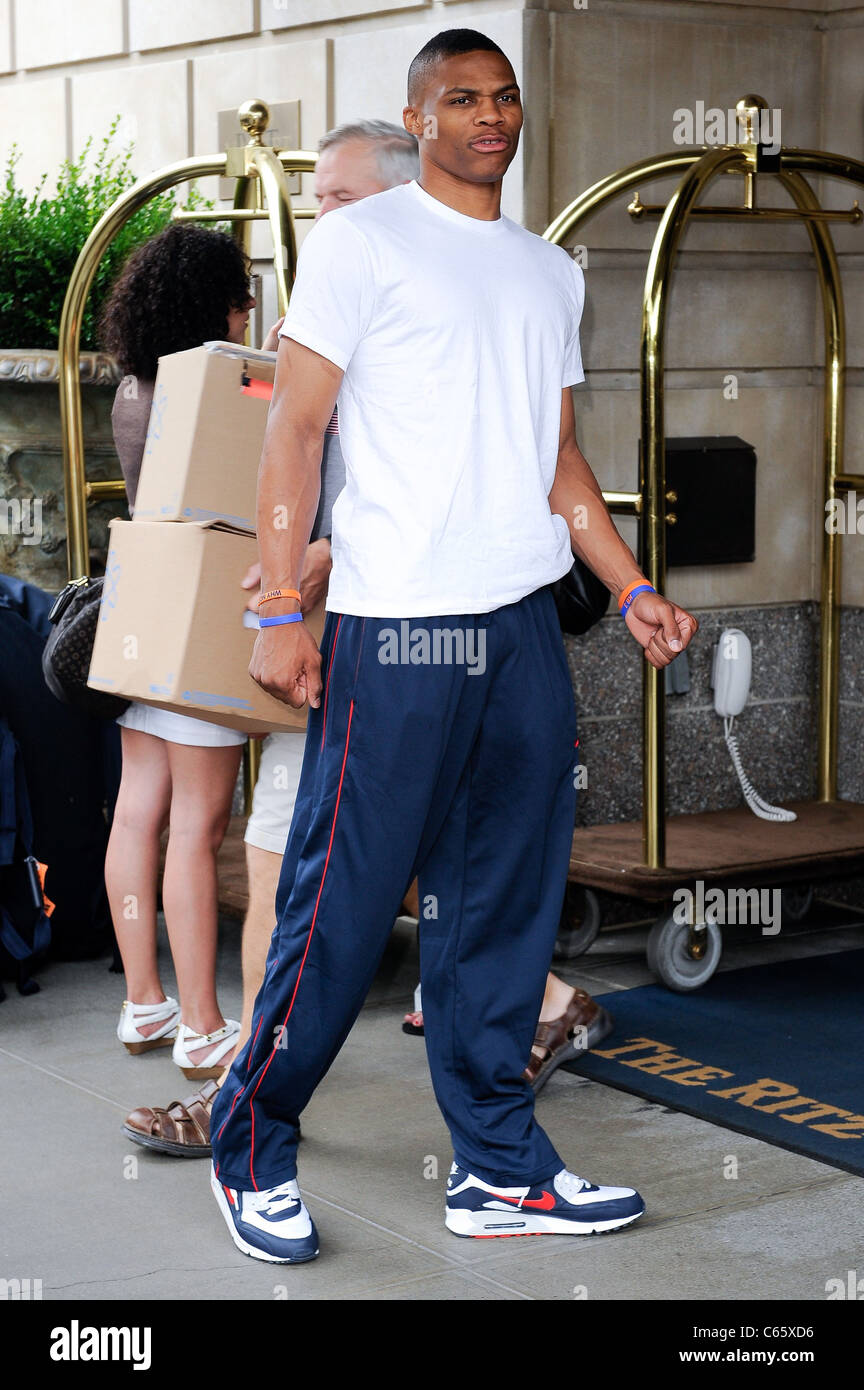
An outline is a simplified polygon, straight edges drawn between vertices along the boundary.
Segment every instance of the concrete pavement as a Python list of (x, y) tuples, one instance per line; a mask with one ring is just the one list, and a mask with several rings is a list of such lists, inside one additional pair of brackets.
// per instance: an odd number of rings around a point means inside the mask
[[(401, 1034), (401, 1016), (410, 1005), (418, 967), (413, 924), (398, 922), (370, 998), (339, 1058), (304, 1115), (300, 1183), (322, 1237), (320, 1259), (296, 1269), (258, 1264), (235, 1251), (208, 1189), (209, 1162), (166, 1158), (135, 1147), (121, 1132), (123, 1117), (135, 1104), (165, 1104), (195, 1088), (174, 1067), (167, 1049), (132, 1058), (113, 1036), (123, 992), (122, 977), (107, 973), (108, 960), (53, 965), (41, 974), (41, 994), (21, 999), (13, 990), (0, 1008), (0, 1068), (4, 1119), (0, 1164), (6, 1196), (0, 1277), (42, 1279), (43, 1299), (104, 1300), (533, 1300), (825, 1300), (827, 1281), (858, 1267), (864, 1237), (864, 1187), (852, 1175), (559, 1070), (538, 1100), (538, 1114), (573, 1170), (596, 1181), (637, 1185), (647, 1201), (646, 1217), (612, 1238), (460, 1242), (443, 1225), (444, 1190), (450, 1161), (449, 1141), (431, 1089), (422, 1040)], [(645, 984), (644, 929), (608, 931), (564, 976), (595, 993)], [(779, 943), (730, 938), (722, 968), (785, 955), (864, 946), (864, 926), (820, 930), (809, 927)], [(239, 1016), (239, 923), (222, 923), (221, 1002), (226, 1013)], [(738, 1179), (723, 1177), (730, 1154), (738, 1158)], [(171, 985), (170, 960), (163, 934), (166, 988)]]

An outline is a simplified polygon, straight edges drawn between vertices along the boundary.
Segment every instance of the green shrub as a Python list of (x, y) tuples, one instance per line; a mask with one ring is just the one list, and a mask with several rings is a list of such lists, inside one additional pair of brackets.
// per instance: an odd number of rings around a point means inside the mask
[[(108, 208), (137, 180), (130, 167), (133, 149), (131, 144), (122, 155), (109, 156), (109, 147), (120, 120), (118, 115), (89, 167), (87, 161), (93, 141), (89, 139), (78, 159), (63, 162), (54, 196), (42, 196), (47, 173), (29, 199), (15, 184), (15, 167), (21, 155), (14, 144), (6, 166), (5, 185), (0, 195), (0, 348), (57, 349), (60, 314), (71, 274), (86, 237)], [(81, 350), (98, 350), (94, 329), (107, 292), (129, 253), (168, 225), (181, 192), (187, 195), (182, 206), (190, 211), (212, 206), (193, 185), (181, 185), (150, 200), (127, 221), (107, 249), (96, 272), (82, 319)]]

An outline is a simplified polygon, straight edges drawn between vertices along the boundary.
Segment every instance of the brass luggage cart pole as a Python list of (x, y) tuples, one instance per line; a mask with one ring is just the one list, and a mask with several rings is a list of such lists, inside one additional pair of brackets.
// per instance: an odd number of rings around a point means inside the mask
[[(829, 225), (833, 220), (860, 226), (864, 217), (857, 200), (847, 209), (823, 210), (806, 176), (825, 175), (864, 187), (864, 162), (821, 151), (767, 147), (760, 139), (761, 113), (768, 105), (760, 96), (746, 96), (737, 103), (737, 118), (744, 131), (740, 143), (671, 153), (633, 165), (599, 182), (568, 206), (543, 235), (561, 245), (596, 211), (639, 183), (678, 173), (681, 178), (668, 204), (644, 206), (637, 192), (627, 208), (633, 218), (660, 218), (647, 269), (643, 300), (640, 361), (642, 456), (637, 493), (604, 493), (610, 510), (639, 516), (643, 568), (656, 589), (665, 587), (665, 526), (676, 519), (664, 509), (673, 498), (665, 483), (664, 346), (667, 307), (675, 258), (690, 219), (800, 222), (807, 227), (819, 277), (825, 332), (823, 451), (823, 493), (826, 506), (853, 488), (864, 490), (864, 475), (843, 468), (845, 333), (841, 277)], [(666, 819), (664, 736), (664, 682), (646, 662), (643, 668), (643, 799), (640, 855), (635, 826), (625, 823), (576, 830), (571, 861), (572, 882), (656, 901), (668, 901), (675, 888), (697, 877), (708, 883), (784, 883), (864, 868), (864, 804), (837, 801), (837, 735), (839, 704), (839, 623), (841, 542), (836, 530), (825, 524), (822, 539), (818, 784), (816, 801), (796, 803), (798, 825), (755, 822), (746, 807)], [(719, 958), (719, 932), (692, 915), (683, 927), (672, 917), (660, 916), (648, 938), (648, 960), (653, 972), (673, 989), (692, 990), (711, 976)], [(589, 891), (571, 923), (564, 918), (573, 956), (588, 948), (599, 929), (599, 910)], [(744, 175), (744, 199), (740, 205), (712, 206), (699, 201), (714, 179), (725, 172)], [(758, 179), (773, 176), (793, 200), (793, 207), (760, 207), (757, 198)], [(674, 836), (672, 867), (667, 867), (667, 830)]]
[[(59, 332), (60, 403), (64, 453), (64, 472), (68, 543), (68, 574), (71, 579), (89, 574), (86, 515), (88, 496), (124, 496), (123, 481), (88, 484), (85, 475), (78, 353), (83, 310), (96, 269), (109, 244), (133, 214), (153, 197), (183, 182), (214, 175), (237, 178), (238, 186), (234, 209), (174, 214), (177, 220), (234, 222), (237, 239), (248, 253), (252, 221), (269, 220), (273, 242), (273, 259), (280, 315), (286, 311), (296, 265), (295, 217), (314, 217), (313, 209), (293, 209), (285, 175), (290, 172), (312, 172), (318, 155), (309, 151), (274, 150), (260, 142), (269, 119), (269, 110), (262, 101), (251, 101), (238, 108), (242, 126), (250, 133), (250, 144), (218, 155), (188, 159), (166, 167), (141, 180), (118, 199), (94, 227), (83, 246), (71, 276), (62, 311)], [(251, 186), (264, 194), (267, 207), (259, 196), (256, 207), (248, 208), (245, 201)]]
[[(640, 373), (642, 392), (642, 460), (637, 493), (603, 493), (611, 512), (638, 516), (645, 575), (660, 593), (665, 585), (665, 527), (669, 521), (665, 481), (663, 356), (668, 289), (672, 263), (695, 200), (721, 168), (744, 167), (744, 155), (738, 150), (717, 150), (708, 156), (709, 166), (701, 169), (703, 154), (679, 151), (633, 164), (593, 186), (571, 204), (547, 227), (543, 238), (560, 245), (570, 238), (577, 228), (612, 201), (639, 184), (683, 170), (685, 176), (667, 208), (650, 257), (643, 304)], [(645, 662), (643, 668), (643, 859), (646, 867), (662, 867), (665, 856), (665, 701), (662, 674)]]
[[(810, 218), (806, 224), (819, 271), (825, 336), (825, 357), (823, 399), (823, 491), (826, 501), (837, 494), (844, 444), (845, 322), (841, 279), (833, 241), (828, 230), (820, 221)], [(839, 536), (823, 524), (821, 567), (819, 723), (817, 781), (817, 799), (824, 802), (836, 801), (839, 709), (839, 625), (841, 594), (841, 549)], [(790, 169), (781, 173), (780, 178), (802, 211), (817, 211), (820, 205), (811, 187), (801, 174)]]
[[(297, 260), (294, 217), (314, 217), (314, 209), (293, 209), (286, 173), (313, 172), (318, 154), (301, 150), (275, 150), (262, 143), (269, 121), (269, 109), (262, 100), (245, 102), (238, 110), (241, 125), (249, 135), (249, 144), (215, 156), (195, 157), (170, 165), (138, 182), (112, 205), (92, 230), (80, 252), (67, 289), (59, 327), (59, 393), (63, 441), (68, 570), (69, 579), (89, 575), (87, 501), (89, 497), (124, 497), (123, 481), (86, 482), (79, 363), (80, 336), (83, 311), (95, 272), (108, 246), (130, 217), (153, 197), (181, 183), (214, 174), (237, 179), (233, 209), (174, 214), (177, 220), (233, 222), (235, 236), (248, 255), (253, 221), (266, 219), (270, 226), (279, 313), (286, 313)], [(260, 744), (248, 741), (244, 757), (244, 781), (247, 813), (249, 809), (260, 758)]]

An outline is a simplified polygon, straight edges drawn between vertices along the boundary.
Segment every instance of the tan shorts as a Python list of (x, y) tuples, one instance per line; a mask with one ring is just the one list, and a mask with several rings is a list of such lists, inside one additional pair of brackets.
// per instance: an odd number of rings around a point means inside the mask
[(264, 740), (260, 769), (253, 796), (253, 809), (246, 828), (245, 842), (254, 846), (280, 855), (284, 854), (294, 808), (305, 746), (305, 734), (301, 732), (273, 733)]

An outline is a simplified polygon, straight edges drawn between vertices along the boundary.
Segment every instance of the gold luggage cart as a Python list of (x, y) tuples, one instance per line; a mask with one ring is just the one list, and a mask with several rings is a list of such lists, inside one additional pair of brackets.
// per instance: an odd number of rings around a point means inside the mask
[[(627, 209), (633, 219), (660, 218), (648, 265), (643, 299), (640, 364), (642, 461), (638, 492), (606, 495), (611, 511), (638, 516), (643, 568), (654, 588), (665, 591), (665, 527), (674, 521), (665, 479), (664, 341), (673, 267), (683, 234), (691, 219), (725, 219), (740, 222), (800, 221), (807, 227), (819, 277), (825, 330), (823, 485), (825, 506), (851, 489), (864, 489), (864, 475), (843, 471), (845, 328), (841, 280), (829, 223), (838, 221), (860, 226), (863, 214), (856, 200), (849, 210), (824, 210), (807, 178), (821, 175), (864, 186), (864, 163), (837, 154), (786, 147), (774, 152), (759, 141), (764, 98), (750, 94), (736, 104), (742, 140), (734, 145), (682, 149), (636, 163), (595, 184), (568, 206), (544, 232), (545, 239), (563, 245), (600, 208), (647, 181), (678, 174), (680, 180), (665, 206), (644, 206), (636, 192)], [(588, 948), (601, 928), (595, 888), (666, 904), (677, 888), (702, 880), (705, 890), (716, 885), (783, 885), (787, 920), (803, 917), (812, 894), (811, 880), (864, 869), (864, 805), (837, 799), (837, 750), (839, 663), (840, 537), (826, 528), (823, 536), (820, 631), (817, 800), (793, 805), (799, 820), (782, 824), (755, 819), (747, 807), (666, 818), (665, 753), (665, 694), (663, 673), (643, 664), (643, 821), (576, 829), (574, 836), (560, 940), (571, 957)], [(672, 989), (690, 992), (706, 982), (718, 965), (722, 944), (719, 929), (706, 912), (690, 909), (684, 921), (664, 908), (648, 936), (648, 965)], [(724, 172), (744, 175), (743, 204), (708, 206), (699, 199)], [(758, 200), (759, 180), (776, 179), (791, 197), (792, 207), (762, 207)]]

